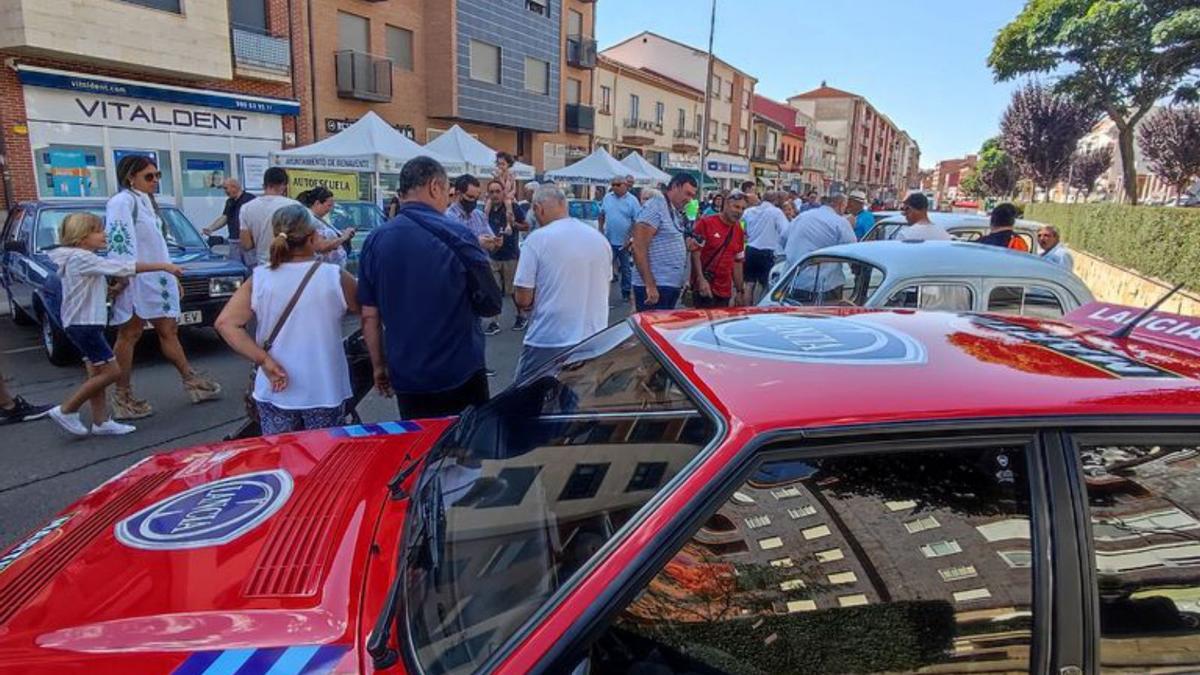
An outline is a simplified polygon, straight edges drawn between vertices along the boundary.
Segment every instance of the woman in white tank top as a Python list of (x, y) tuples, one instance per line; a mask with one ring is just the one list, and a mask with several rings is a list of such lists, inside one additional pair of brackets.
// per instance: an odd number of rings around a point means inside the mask
[[(224, 308), (214, 326), (233, 349), (258, 365), (252, 394), (258, 408), (264, 435), (338, 426), (344, 418), (343, 404), (352, 394), (342, 338), (342, 321), (347, 313), (359, 313), (355, 279), (335, 265), (316, 262), (317, 225), (308, 209), (298, 204), (277, 210), (272, 221), (274, 236), (269, 265), (259, 266)], [(308, 273), (312, 274), (268, 352), (263, 347)], [(252, 319), (256, 322), (256, 335), (253, 339), (245, 329)]]

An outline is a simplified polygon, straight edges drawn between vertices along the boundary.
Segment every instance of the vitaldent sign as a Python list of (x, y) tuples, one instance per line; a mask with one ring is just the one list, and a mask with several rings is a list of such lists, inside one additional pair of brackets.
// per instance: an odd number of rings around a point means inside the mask
[(172, 103), (26, 86), (24, 90), (28, 120), (33, 121), (80, 124), (230, 137), (278, 140), (282, 138), (282, 124), (280, 116)]

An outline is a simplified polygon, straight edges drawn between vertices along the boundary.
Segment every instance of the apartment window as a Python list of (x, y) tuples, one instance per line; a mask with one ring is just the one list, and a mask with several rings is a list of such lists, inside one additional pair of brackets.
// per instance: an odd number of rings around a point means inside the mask
[(582, 82), (575, 78), (567, 78), (566, 85), (566, 101), (568, 104), (579, 105), (581, 102)]
[(739, 148), (747, 148), (747, 133), (744, 129), (739, 132)]
[(630, 120), (638, 120), (640, 113), (640, 100), (637, 95), (631, 94), (630, 97)]
[(869, 604), (869, 600), (865, 594), (854, 594), (852, 595), (842, 596), (838, 597), (838, 601), (839, 607), (845, 608), (850, 607), (861, 606)]
[(597, 494), (603, 482), (609, 466), (606, 462), (599, 464), (578, 464), (574, 468), (559, 496), (559, 500), (563, 501), (592, 498)]
[(611, 110), (611, 95), (612, 91), (610, 87), (601, 85), (600, 89), (601, 99), (600, 104), (601, 112), (605, 114), (609, 114)]
[(770, 560), (769, 563), (772, 567), (781, 568), (789, 568), (794, 567), (794, 562), (792, 558), (788, 557), (779, 558)]
[(804, 581), (800, 579), (795, 579), (789, 580), (780, 583), (780, 590), (786, 592), (802, 589), (806, 587), (806, 585)]
[(583, 15), (579, 12), (575, 10), (568, 10), (568, 36), (583, 35)]
[(912, 500), (899, 500), (897, 501), (886, 501), (884, 504), (889, 511), (894, 512), (916, 508), (916, 502)]
[(986, 599), (993, 596), (988, 588), (977, 588), (953, 593), (953, 597), (956, 602), (967, 602)]
[(527, 57), (524, 59), (525, 69), (525, 90), (536, 94), (545, 95), (549, 95), (549, 73), (550, 75), (549, 63), (531, 58)]
[(997, 555), (1002, 558), (1009, 567), (1016, 568), (1027, 568), (1032, 566), (1032, 553), (1028, 550), (1013, 550), (1011, 551), (998, 551)]
[(499, 47), (475, 40), (471, 40), (469, 44), (470, 76), (473, 80), (497, 84), (501, 84), (501, 51)]
[(703, 117), (701, 114), (697, 114), (695, 120), (695, 125), (694, 129), (698, 134), (702, 133), (704, 128), (703, 121)]
[(856, 583), (858, 579), (854, 571), (846, 571), (837, 573), (829, 574), (827, 576), (828, 583), (835, 585), (842, 585)]
[(976, 569), (973, 565), (965, 565), (947, 568), (939, 569), (939, 574), (944, 582), (949, 582), (978, 577), (978, 573)]
[(661, 126), (665, 120), (665, 105), (661, 102), (656, 102), (655, 107), (655, 120), (656, 124)]
[(787, 499), (801, 496), (802, 492), (797, 488), (793, 486), (783, 488), (774, 490), (771, 491), (772, 496), (777, 500)]
[(720, 138), (723, 143), (727, 145), (730, 143), (730, 139), (731, 129), (730, 125), (726, 124), (721, 124), (721, 131)]
[(818, 526), (802, 530), (802, 535), (806, 541), (825, 537), (830, 535), (831, 531), (827, 525), (820, 525)]
[(925, 516), (911, 521), (905, 522), (904, 525), (907, 531), (912, 534), (940, 527), (940, 524), (934, 516)]
[(724, 97), (726, 101), (731, 102), (733, 99), (733, 86), (732, 81), (725, 81), (725, 88)]
[(765, 515), (760, 515), (744, 519), (745, 522), (748, 528), (753, 529), (757, 529), (771, 524), (771, 520), (769, 516)]
[(844, 559), (844, 553), (839, 547), (826, 550), (814, 552), (814, 556), (818, 562), (825, 563), (839, 561)]
[(667, 468), (667, 462), (639, 462), (636, 466), (625, 491), (628, 492), (658, 488)]
[(525, 0), (526, 9), (534, 13), (542, 16), (549, 17), (550, 13), (548, 2), (547, 0)]
[[(267, 13), (265, 0), (237, 0), (229, 2), (230, 22), (234, 27), (247, 29), (263, 33), (267, 33)], [(178, 1), (174, 4), (179, 5)]]
[(936, 558), (961, 553), (962, 549), (956, 540), (945, 540), (921, 546), (921, 550), (924, 556), (928, 558)]
[(182, 0), (122, 0), (129, 4), (139, 5), (144, 7), (181, 14), (182, 10), (181, 6)]
[(687, 114), (685, 109), (679, 108), (678, 110), (677, 127), (681, 131), (686, 129)]
[(409, 30), (389, 25), (386, 29), (387, 50), (388, 56), (392, 61), (393, 67), (408, 71), (414, 70), (413, 59), (413, 33)]
[(814, 611), (818, 608), (814, 600), (797, 600), (795, 601), (789, 601), (785, 604), (789, 613), (793, 613), (810, 611)]
[(788, 516), (793, 519), (798, 519), (810, 516), (815, 515), (817, 511), (816, 508), (811, 505), (807, 505), (797, 508), (788, 509)]
[(771, 550), (783, 547), (783, 540), (779, 537), (770, 537), (758, 540), (758, 544), (762, 550)]
[(719, 75), (713, 75), (711, 90), (711, 97), (719, 99), (722, 89), (722, 81)]
[(340, 11), (337, 13), (338, 23), (338, 40), (339, 50), (350, 50), (363, 53), (369, 53), (369, 22), (367, 18)]
[(743, 90), (742, 99), (742, 107), (745, 109), (749, 109), (751, 104), (751, 96), (749, 90)]

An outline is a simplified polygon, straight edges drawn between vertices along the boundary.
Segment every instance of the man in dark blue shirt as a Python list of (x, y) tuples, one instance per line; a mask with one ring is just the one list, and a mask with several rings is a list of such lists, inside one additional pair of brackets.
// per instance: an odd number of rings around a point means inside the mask
[(478, 320), (481, 312), (499, 312), (501, 297), (491, 272), (489, 259), (467, 227), (444, 216), (449, 200), (449, 182), (444, 168), (432, 158), (419, 157), (407, 162), (401, 171), (399, 189), (402, 199), (395, 218), (371, 233), (364, 244), (360, 260), (358, 298), (362, 306), (363, 333), (373, 364), (377, 389), (386, 396), (395, 393), (402, 419), (456, 415), (469, 405), (485, 403), (489, 397), (485, 364), (484, 339)]

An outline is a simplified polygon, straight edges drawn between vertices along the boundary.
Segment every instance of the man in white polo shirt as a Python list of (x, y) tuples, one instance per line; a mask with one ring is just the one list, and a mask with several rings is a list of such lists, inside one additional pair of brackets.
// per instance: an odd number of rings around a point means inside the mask
[(607, 238), (596, 229), (568, 215), (566, 195), (554, 185), (548, 184), (539, 188), (533, 195), (532, 208), (542, 226), (527, 236), (514, 278), (515, 300), (520, 311), (532, 313), (524, 337), (524, 346), (517, 366), (516, 381), (520, 382), (557, 353), (604, 329), (608, 322), (610, 277), (612, 269), (612, 249)]

